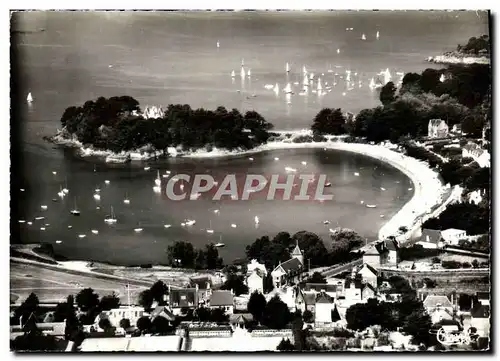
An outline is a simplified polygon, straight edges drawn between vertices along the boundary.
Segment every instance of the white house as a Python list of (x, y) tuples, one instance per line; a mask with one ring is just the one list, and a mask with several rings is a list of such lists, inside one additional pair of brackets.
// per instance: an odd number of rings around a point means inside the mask
[(382, 266), (397, 266), (399, 262), (399, 246), (397, 241), (392, 239), (387, 239), (387, 240), (375, 242), (368, 246), (363, 255), (363, 263), (367, 264), (371, 266), (376, 269)]
[(462, 157), (466, 158), (468, 157), (472, 158), (483, 168), (490, 167), (490, 155), (488, 151), (482, 148), (478, 145), (472, 142), (470, 142), (464, 146), (462, 150)]
[(451, 229), (444, 230), (440, 233), (445, 243), (449, 245), (458, 245), (459, 240), (463, 239), (467, 237), (466, 231), (458, 229), (450, 228)]
[(218, 290), (212, 292), (209, 303), (209, 309), (216, 309), (218, 308), (223, 310), (228, 315), (233, 314), (234, 310), (234, 299), (233, 295), (231, 291), (223, 290)]
[(267, 275), (267, 271), (264, 264), (261, 264), (254, 259), (248, 264), (247, 268), (246, 283), (249, 289), (249, 294), (251, 294), (255, 291), (262, 293), (264, 292), (264, 280)]
[(440, 230), (427, 229), (423, 229), (422, 234), (419, 241), (415, 244), (420, 245), (424, 248), (431, 249), (433, 249), (442, 248), (444, 244), (443, 241), (442, 235)]
[(316, 296), (315, 309), (315, 324), (319, 325), (332, 324), (332, 312), (335, 308), (334, 298), (322, 292)]
[(484, 337), (489, 337), (490, 331), (490, 318), (491, 314), (489, 305), (478, 304), (471, 310), (471, 314), (470, 325), (476, 328), (479, 336)]
[(284, 262), (279, 264), (271, 273), (273, 282), (275, 288), (279, 288), (287, 285), (299, 282), (302, 273), (304, 269), (304, 261), (302, 252), (299, 247), (298, 242), (292, 253), (292, 258)]
[(363, 264), (359, 270), (357, 272), (358, 275), (361, 275), (361, 278), (364, 283), (370, 284), (373, 288), (377, 288), (377, 282), (378, 274), (377, 270), (368, 264)]
[(120, 321), (123, 319), (128, 319), (131, 326), (135, 326), (138, 319), (144, 316), (149, 315), (145, 312), (143, 307), (120, 307), (112, 310), (102, 311), (95, 319), (94, 323), (97, 329), (100, 320), (104, 319), (108, 319), (113, 327), (120, 328)]
[(443, 138), (448, 136), (448, 130), (449, 132), (448, 126), (444, 120), (438, 119), (432, 119), (429, 121), (428, 128), (428, 137), (431, 138)]

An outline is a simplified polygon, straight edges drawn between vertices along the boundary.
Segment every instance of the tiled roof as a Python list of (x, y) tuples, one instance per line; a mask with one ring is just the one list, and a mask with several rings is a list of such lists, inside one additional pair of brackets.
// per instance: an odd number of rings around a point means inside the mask
[(241, 323), (248, 322), (253, 320), (253, 318), (252, 314), (248, 313), (239, 313), (237, 314), (231, 314), (229, 317), (229, 318), (230, 323)]
[(173, 314), (167, 307), (163, 306), (157, 306), (151, 313), (151, 319), (153, 319), (162, 314), (163, 313), (165, 313), (164, 317), (168, 320), (171, 321), (175, 320), (175, 316)]
[(316, 300), (315, 295), (314, 293), (302, 293), (305, 305), (314, 305)]
[(389, 239), (385, 241), (385, 248), (391, 251), (397, 251), (399, 247), (397, 241), (396, 241), (392, 239)]
[(210, 306), (232, 306), (233, 304), (233, 296), (231, 292), (232, 291), (219, 290), (221, 291), (213, 291), (213, 292), (210, 299)]
[[(436, 244), (442, 239), (441, 232), (440, 230), (427, 229), (423, 229), (422, 231), (422, 235), (420, 239), (421, 243), (422, 242), (428, 242)], [(429, 237), (429, 240), (427, 241), (427, 237)]]
[(212, 285), (213, 283), (210, 277), (208, 277), (204, 276), (206, 277), (191, 278), (190, 281), (190, 287), (195, 287), (197, 284), (199, 289), (200, 290), (204, 290), (209, 289)]
[(490, 307), (487, 305), (478, 305), (471, 310), (471, 317), (474, 318), (489, 318), (490, 316)]
[(305, 287), (305, 291), (309, 291), (314, 290), (318, 292), (325, 290), (325, 292), (336, 292), (338, 286), (330, 284), (314, 283), (306, 283)]
[(367, 283), (364, 285), (364, 289), (363, 290), (366, 288), (370, 289), (371, 291), (376, 292), (375, 288), (369, 283)]
[(292, 255), (302, 255), (302, 253), (298, 245), (299, 244), (297, 244), (294, 249), (292, 253)]
[(293, 271), (297, 271), (301, 269), (303, 266), (303, 264), (296, 258), (292, 258), (284, 262), (280, 265), (287, 274)]
[(320, 293), (316, 296), (316, 300), (315, 300), (317, 304), (320, 303), (325, 303), (330, 304), (334, 302), (334, 298), (330, 296), (325, 293)]
[(372, 273), (375, 275), (378, 275), (378, 273), (376, 269), (370, 265), (366, 263), (364, 263), (360, 269), (360, 270), (364, 268), (367, 268)]
[(380, 255), (382, 253), (379, 246), (378, 248), (376, 244), (372, 244), (371, 247), (368, 247), (365, 252), (364, 255)]
[(179, 289), (171, 290), (169, 296), (170, 303), (171, 307), (196, 307), (198, 303), (198, 295), (195, 288), (188, 288), (184, 289)]
[[(354, 279), (355, 284), (354, 284), (356, 289), (357, 288), (361, 289), (363, 288), (363, 284), (362, 280), (356, 279), (355, 281)], [(349, 278), (345, 280), (345, 289), (350, 288), (350, 286), (353, 281), (352, 279)]]
[(423, 304), (425, 308), (434, 308), (438, 306), (445, 307), (453, 307), (452, 303), (450, 301), (447, 296), (441, 295), (428, 295), (424, 301)]

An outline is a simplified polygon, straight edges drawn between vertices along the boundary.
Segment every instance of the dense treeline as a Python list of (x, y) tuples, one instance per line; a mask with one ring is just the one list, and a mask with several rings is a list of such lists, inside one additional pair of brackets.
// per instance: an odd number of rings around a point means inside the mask
[(462, 229), (466, 231), (468, 235), (473, 235), (489, 233), (490, 223), (489, 210), (489, 206), (479, 206), (467, 203), (450, 204), (437, 218), (431, 218), (422, 224), (422, 228), (441, 230), (452, 228)]
[(488, 35), (483, 35), (478, 38), (472, 36), (468, 41), (466, 45), (457, 45), (457, 51), (464, 54), (477, 55), (486, 54), (490, 54), (490, 40)]
[(254, 111), (249, 111), (244, 114), (235, 109), (229, 111), (223, 107), (219, 107), (214, 111), (202, 109), (193, 109), (188, 105), (169, 105), (162, 117), (145, 119), (142, 115), (138, 101), (129, 96), (108, 98), (100, 97), (95, 101), (88, 101), (81, 107), (72, 106), (66, 109), (61, 119), (61, 123), (67, 132), (76, 136), (79, 141), (85, 144), (89, 144), (99, 149), (107, 149), (117, 152), (134, 150), (146, 145), (151, 145), (154, 150), (165, 151), (169, 147), (181, 146), (185, 149), (190, 150), (211, 146), (227, 149), (234, 149), (238, 148), (249, 149), (266, 142), (270, 136), (268, 132), (273, 126), (269, 123), (258, 113)]
[(380, 91), (380, 99), (383, 105), (375, 108), (361, 110), (355, 118), (345, 119), (340, 109), (333, 109), (325, 108), (317, 114), (311, 128), (315, 134), (348, 134), (355, 137), (364, 137), (369, 141), (379, 142), (387, 140), (397, 142), (406, 137), (417, 137), (426, 136), (428, 132), (428, 124), (430, 119), (444, 119), (450, 128), (456, 124), (461, 124), (464, 132), (472, 136), (480, 137), (484, 124), (492, 120), (491, 107), (491, 70), (489, 65), (475, 64), (466, 66), (453, 65), (443, 69), (427, 69), (420, 74), (414, 73), (405, 74), (399, 93), (392, 82), (387, 83)]
[(173, 267), (191, 268), (200, 269), (215, 269), (222, 268), (223, 264), (223, 260), (219, 256), (218, 249), (211, 243), (206, 245), (204, 249), (195, 249), (191, 243), (183, 241), (178, 241), (167, 247), (168, 264)]

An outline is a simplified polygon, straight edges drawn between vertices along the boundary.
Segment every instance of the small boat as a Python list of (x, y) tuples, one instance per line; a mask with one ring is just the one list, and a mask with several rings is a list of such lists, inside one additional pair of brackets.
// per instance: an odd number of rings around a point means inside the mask
[(366, 40), (366, 38), (365, 34), (362, 34), (361, 39), (362, 40)]
[(340, 52), (340, 49), (337, 49), (337, 54), (341, 53)]
[(413, 190), (413, 188), (408, 188), (409, 191)]
[(56, 240), (56, 244), (59, 244), (63, 242), (60, 240)]
[(130, 200), (126, 197), (123, 201), (124, 204), (130, 204)]
[(84, 238), (87, 236), (85, 234), (81, 234), (77, 236), (80, 238)]
[(209, 221), (210, 225), (210, 228), (206, 230), (208, 234), (209, 233), (214, 233), (214, 229), (213, 231), (212, 226), (211, 220)]
[(293, 94), (292, 90), (291, 85), (290, 83), (287, 83), (286, 87), (282, 90), (287, 94)]
[(21, 189), (20, 187), (20, 191), (23, 192), (26, 190), (22, 188)]
[(233, 223), (234, 224), (231, 224), (232, 229), (233, 228), (236, 228), (237, 226), (237, 225)]
[(143, 228), (136, 228), (135, 227), (134, 232), (139, 233), (143, 231)]
[(326, 221), (322, 222), (326, 225), (330, 223), (328, 220), (324, 220)]
[(51, 225), (47, 223), (46, 222), (45, 227), (49, 227)]
[(301, 164), (303, 165), (307, 165), (307, 162), (306, 161), (302, 161)]
[(331, 183), (330, 182), (326, 182), (328, 183), (325, 183), (325, 187), (331, 187)]
[(223, 243), (217, 243), (216, 242), (215, 247), (220, 248), (220, 247), (224, 247), (226, 245)]
[(186, 220), (185, 225), (190, 226), (194, 225), (195, 223), (196, 225), (196, 220)]
[(217, 209), (216, 208), (213, 212), (217, 214), (219, 213), (219, 210)]
[(94, 200), (95, 199), (96, 200), (100, 200), (100, 194), (96, 193), (93, 195)]
[(46, 228), (44, 227), (40, 227), (41, 232), (42, 231), (45, 231)]
[(369, 208), (375, 208), (378, 206), (374, 205), (367, 204), (366, 207)]
[(319, 92), (322, 91), (323, 87), (322, 89), (321, 78), (318, 78), (318, 82), (317, 89)]
[(377, 31), (376, 36), (376, 37), (378, 40), (380, 35), (379, 31)]
[(309, 76), (309, 80), (311, 80), (311, 82), (314, 78), (314, 73), (311, 73)]
[(358, 172), (354, 172), (354, 176), (359, 176), (360, 174)]
[(331, 233), (335, 233), (335, 230), (331, 228), (329, 228), (329, 232)]
[(160, 193), (161, 191), (161, 187), (159, 186), (155, 186), (154, 185), (153, 190), (155, 193)]
[(117, 222), (117, 219), (115, 217), (113, 208), (111, 205), (111, 215), (105, 218), (104, 221), (109, 224), (113, 224)]
[(57, 175), (57, 172), (56, 171), (52, 171), (53, 176), (54, 175)]
[(220, 44), (218, 40), (216, 44), (217, 48), (221, 47), (220, 46)]
[(41, 205), (41, 209), (43, 210), (47, 210), (48, 206), (47, 208), (47, 205)]
[(99, 193), (100, 192), (100, 188), (96, 188), (95, 191), (95, 193)]
[(380, 218), (384, 218), (384, 215), (380, 215)]
[(76, 196), (74, 201), (75, 205), (74, 209), (70, 211), (71, 214), (75, 216), (79, 216), (80, 215), (80, 211), (77, 209), (76, 200)]
[(260, 223), (259, 218), (258, 216), (255, 216), (254, 219), (255, 224), (259, 224)]
[(285, 167), (285, 171), (290, 172), (296, 172), (297, 170), (297, 169), (290, 167)]
[(275, 157), (274, 160), (277, 161), (280, 159), (277, 157)]
[(164, 228), (168, 228), (167, 229), (171, 227), (171, 225), (170, 224), (166, 224), (165, 223)]
[(105, 184), (108, 185), (110, 184), (110, 181), (109, 180), (105, 180)]
[(149, 171), (150, 169), (149, 165), (148, 167), (147, 165), (145, 168), (144, 166), (144, 171)]
[(382, 187), (380, 189), (383, 191), (387, 190), (386, 189)]
[(270, 90), (274, 88), (274, 85), (270, 84), (266, 84), (264, 87), (265, 89)]
[(285, 68), (286, 72), (289, 73), (290, 71), (290, 67), (288, 62), (287, 61)]
[(251, 77), (251, 70), (249, 69), (247, 73), (247, 76), (250, 77)]
[(161, 179), (160, 174), (158, 169), (157, 174), (157, 178), (155, 180), (155, 184), (158, 186), (162, 185), (161, 184)]
[(32, 225), (33, 224), (30, 220), (29, 222), (28, 220), (27, 225)]
[(235, 72), (234, 69), (231, 73), (231, 77), (233, 77), (234, 79), (235, 75)]
[(246, 73), (244, 68), (243, 65), (242, 65), (240, 73), (240, 77), (243, 78), (244, 78)]
[(251, 161), (253, 161), (255, 159), (251, 157), (247, 158)]
[(25, 223), (27, 221), (23, 220), (20, 220), (17, 222), (21, 223)]
[(184, 228), (185, 224), (186, 223), (181, 223), (181, 227), (182, 225)]
[(33, 101), (34, 100), (31, 92), (29, 92), (27, 96), (27, 99), (26, 99), (28, 103), (32, 103)]
[(66, 228), (71, 229), (72, 227), (72, 225), (68, 225), (68, 227)]
[(361, 199), (360, 204), (364, 204), (364, 201), (362, 200)]
[(98, 234), (99, 233), (98, 230), (94, 230), (94, 228), (91, 232), (94, 234)]
[(66, 193), (63, 191), (62, 187), (60, 187), (60, 191), (57, 193), (60, 198), (63, 198), (64, 197)]
[(274, 88), (274, 92), (276, 93), (277, 96), (279, 93), (279, 85), (277, 82)]

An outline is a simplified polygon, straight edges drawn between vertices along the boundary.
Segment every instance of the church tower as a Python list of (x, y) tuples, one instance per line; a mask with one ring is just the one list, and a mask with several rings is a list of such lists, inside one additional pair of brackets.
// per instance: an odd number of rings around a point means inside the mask
[(296, 246), (293, 251), (291, 256), (293, 257), (291, 258), (296, 258), (300, 261), (303, 266), (304, 264), (304, 260), (302, 252), (299, 247), (298, 242), (298, 240), (297, 239)]

